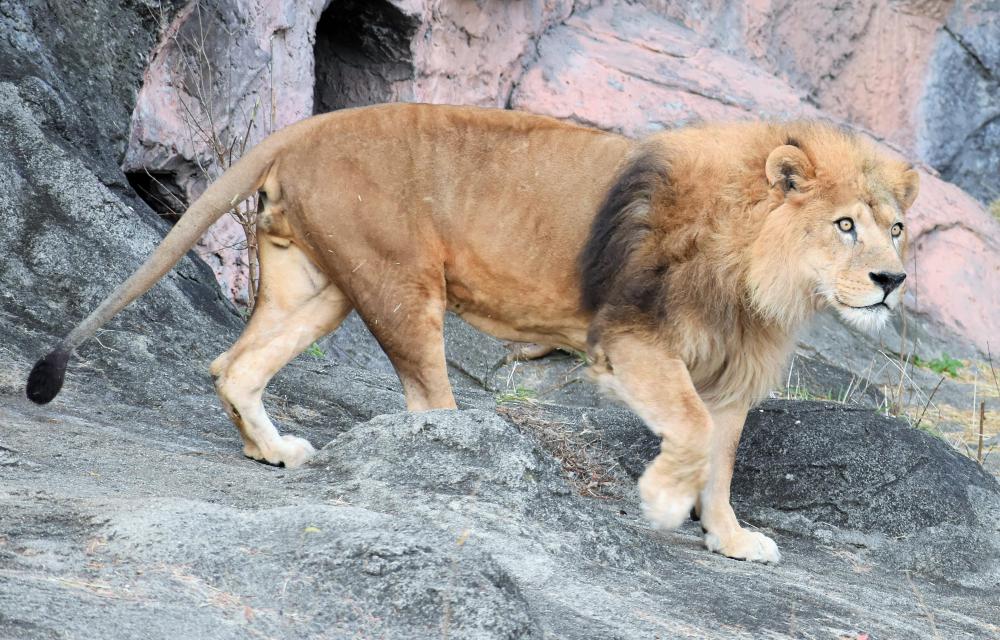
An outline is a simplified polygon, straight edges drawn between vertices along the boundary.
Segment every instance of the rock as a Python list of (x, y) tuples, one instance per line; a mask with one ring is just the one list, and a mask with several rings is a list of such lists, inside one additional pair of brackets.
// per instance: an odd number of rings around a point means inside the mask
[(996, 346), (1000, 330), (1000, 287), (983, 284), (1000, 282), (1000, 222), (983, 209), (968, 195), (953, 185), (922, 172), (920, 194), (907, 219), (907, 230), (910, 246), (907, 269), (914, 277), (914, 284), (908, 288), (905, 303), (924, 319), (942, 326), (949, 333), (966, 338), (981, 352), (986, 352), (990, 342)]
[(1000, 198), (1000, 157), (996, 151), (1000, 129), (996, 122), (1000, 109), (993, 98), (998, 93), (1000, 49), (1000, 4), (994, 1), (905, 0), (886, 3), (873, 0), (782, 4), (778, 3), (652, 0), (644, 3), (650, 9), (677, 21), (695, 32), (700, 43), (750, 61), (786, 81), (808, 97), (809, 103), (868, 131), (930, 165), (984, 203)]
[[(43, 637), (54, 629), (83, 638), (100, 638), (120, 630), (141, 629), (143, 637), (241, 637), (258, 633), (275, 636), (320, 634), (339, 624), (338, 631), (402, 638), (433, 635), (446, 625), (452, 638), (609, 637), (634, 638), (683, 634), (717, 638), (869, 633), (881, 637), (923, 637), (931, 614), (939, 634), (987, 636), (995, 612), (986, 589), (927, 580), (919, 571), (905, 577), (891, 559), (845, 541), (843, 530), (818, 520), (808, 535), (765, 528), (782, 545), (786, 559), (775, 568), (736, 562), (706, 553), (696, 523), (668, 535), (653, 531), (640, 515), (632, 480), (612, 471), (612, 490), (594, 498), (579, 494), (581, 485), (529, 426), (518, 427), (482, 410), (383, 415), (351, 424), (301, 470), (283, 471), (241, 459), (226, 419), (188, 401), (152, 410), (107, 401), (98, 415), (71, 415), (88, 400), (77, 395), (68, 406), (33, 407), (21, 400), (0, 403), (4, 446), (37, 466), (0, 466), (0, 562), (4, 625), (19, 637)], [(648, 434), (629, 413), (584, 409), (591, 426), (614, 426), (623, 434)], [(825, 410), (810, 404), (780, 404), (813, 429), (825, 429)], [(350, 389), (341, 367), (317, 377), (335, 399), (339, 389), (364, 398), (364, 389)], [(649, 456), (637, 449), (621, 456), (638, 469)], [(37, 436), (41, 430), (59, 429), (61, 447)], [(834, 493), (851, 479), (832, 479)], [(984, 507), (996, 492), (986, 488)], [(375, 377), (363, 388), (377, 390)], [(286, 406), (305, 408), (292, 398)]]
[[(265, 0), (256, 4), (222, 0), (192, 3), (164, 25), (164, 35), (149, 65), (133, 112), (124, 168), (132, 183), (155, 206), (181, 212), (229, 162), (218, 162), (219, 150), (253, 146), (269, 133), (319, 111), (399, 100), (504, 106), (525, 57), (533, 52), (535, 38), (584, 3), (568, 0), (486, 4), (473, 10), (458, 1), (433, 4), (419, 0), (394, 0), (293, 3), (281, 0)], [(211, 265), (228, 296), (245, 305), (247, 296), (246, 238), (238, 224), (228, 216), (216, 223), (199, 245), (198, 253)]]
[[(924, 573), (964, 586), (993, 589), (1000, 583), (1000, 483), (980, 466), (935, 437), (914, 428), (902, 420), (835, 403), (800, 401), (769, 401), (750, 412), (738, 452), (732, 488), (734, 506), (740, 520), (814, 539), (817, 544), (835, 542), (849, 547), (869, 562), (875, 559), (895, 568)], [(549, 432), (559, 425), (575, 425), (570, 432), (591, 434), (577, 441), (578, 454), (610, 470), (617, 466), (636, 479), (659, 450), (659, 441), (626, 409), (590, 409), (522, 406), (505, 412), (517, 424), (544, 424)], [(585, 449), (578, 443), (593, 441), (599, 435), (600, 443)], [(553, 450), (553, 456), (565, 455), (565, 451)]]
[[(156, 19), (151, 7), (140, 3), (115, 3), (87, 2), (71, 4), (34, 0), (29, 2), (5, 2), (0, 17), (0, 29), (5, 36), (0, 41), (0, 57), (4, 62), (3, 81), (16, 84), (46, 133), (65, 142), (75, 155), (86, 156), (93, 166), (93, 170), (107, 185), (116, 185), (121, 176), (118, 164), (127, 144), (127, 125), (150, 50), (155, 46), (157, 35)], [(167, 1), (159, 6), (164, 16), (171, 16), (176, 3)]]
[[(285, 506), (251, 512), (180, 499), (163, 499), (132, 508), (124, 503), (96, 533), (108, 543), (101, 545), (95, 559), (115, 559), (118, 574), (140, 571), (127, 585), (108, 584), (106, 590), (161, 591), (152, 629), (156, 637), (228, 637), (220, 623), (227, 617), (237, 618), (236, 627), (280, 637), (301, 625), (336, 637), (371, 636), (418, 639), (444, 634), (452, 637), (541, 638), (529, 607), (513, 578), (474, 545), (456, 544), (453, 538), (437, 528), (417, 525), (408, 520), (347, 505), (315, 505)], [(188, 612), (208, 605), (217, 611), (189, 618)], [(122, 631), (118, 621), (111, 621), (103, 631), (112, 636)], [(89, 633), (101, 634), (101, 626), (93, 626)]]
[[(125, 149), (124, 130), (148, 51), (155, 45), (156, 24), (147, 7), (75, 4), (52, 7), (36, 3), (11, 5), (0, 12), (0, 32), (11, 36), (0, 39), (0, 61), (9, 72), (0, 84), (0, 204), (6, 219), (0, 231), (0, 270), (4, 283), (0, 336), (6, 362), (21, 365), (39, 357), (146, 258), (167, 227), (134, 193), (116, 163)], [(150, 402), (162, 401), (181, 387), (205, 381), (203, 373), (184, 367), (172, 371), (160, 364), (190, 357), (204, 365), (222, 348), (215, 335), (238, 326), (238, 319), (202, 262), (188, 258), (146, 296), (143, 307), (132, 307), (79, 351), (68, 386), (108, 377), (110, 368), (125, 375), (110, 375), (127, 392)], [(191, 326), (192, 315), (203, 321)]]
[(702, 120), (722, 120), (764, 116), (789, 118), (815, 116), (819, 113), (788, 85), (750, 64), (699, 44), (693, 33), (667, 20), (651, 15), (639, 7), (614, 3), (576, 14), (564, 23), (550, 30), (538, 41), (539, 56), (528, 65), (510, 100), (513, 107), (637, 136)]
[(958, 185), (986, 204), (1000, 198), (1000, 105), (996, 99), (1000, 92), (1000, 3), (995, 0), (982, 2), (963, 0), (954, 4), (937, 36), (936, 44), (928, 69), (928, 78), (921, 105), (923, 117), (920, 124), (918, 150), (925, 159), (939, 170), (944, 178)]
[(694, 32), (701, 44), (749, 61), (793, 86), (813, 105), (900, 147), (913, 150), (920, 118), (917, 111), (926, 70), (935, 42), (936, 33), (947, 13), (947, 2), (904, 1), (889, 3), (866, 0), (788, 4), (702, 1), (676, 2), (669, 0), (646, 2), (651, 9), (683, 24)]
[(738, 512), (751, 521), (808, 535), (820, 524), (848, 543), (871, 548), (876, 556), (889, 558), (902, 569), (921, 571), (951, 581), (994, 588), (1000, 581), (1000, 483), (974, 462), (935, 438), (898, 419), (833, 404), (792, 402), (769, 403), (752, 412), (738, 452), (733, 491)]
[[(156, 207), (177, 216), (231, 162), (219, 163), (219, 155), (228, 156), (228, 150), (254, 145), (269, 133), (313, 113), (314, 59), (312, 50), (317, 24), (326, 2), (319, 0), (294, 5), (267, 1), (252, 5), (224, 1), (190, 3), (175, 16), (163, 16), (163, 35), (147, 67), (131, 118), (127, 149), (122, 165), (132, 184)], [(215, 224), (198, 246), (198, 252), (211, 266), (229, 296), (246, 304), (247, 270), (245, 254), (246, 236), (233, 218), (227, 215)]]

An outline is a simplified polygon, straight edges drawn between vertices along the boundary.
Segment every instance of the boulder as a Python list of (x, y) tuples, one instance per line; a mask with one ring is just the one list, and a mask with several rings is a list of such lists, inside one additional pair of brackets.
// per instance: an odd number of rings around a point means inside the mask
[[(755, 524), (813, 539), (816, 544), (840, 543), (864, 558), (908, 571), (919, 571), (956, 584), (992, 589), (1000, 585), (1000, 484), (983, 468), (936, 437), (912, 427), (906, 421), (838, 403), (771, 400), (750, 411), (738, 452), (732, 490), (737, 516)], [(626, 409), (520, 406), (503, 412), (518, 425), (572, 425), (569, 434), (591, 444), (581, 452), (606, 469), (618, 467), (636, 479), (659, 450), (659, 441)]]
[[(142, 629), (142, 637), (240, 637), (249, 631), (279, 637), (301, 630), (336, 637), (370, 636), (418, 639), (443, 635), (450, 637), (542, 638), (529, 606), (514, 579), (477, 545), (456, 543), (455, 538), (439, 528), (344, 504), (289, 505), (250, 511), (176, 498), (145, 501), (141, 505), (124, 503), (100, 516), (106, 521), (97, 534), (108, 541), (93, 554), (97, 560), (115, 558), (118, 575), (132, 575), (122, 582), (109, 579), (103, 590), (156, 593), (156, 613), (140, 625), (110, 615), (87, 631), (92, 637), (121, 635), (127, 628)], [(82, 608), (81, 617), (87, 616), (87, 608), (68, 598), (67, 609)], [(219, 623), (233, 618), (229, 632)]]
[[(118, 165), (126, 146), (125, 129), (147, 56), (155, 44), (157, 24), (146, 6), (36, 2), (11, 5), (0, 13), (0, 59), (6, 72), (0, 84), (0, 203), (6, 220), (0, 231), (0, 278), (3, 282), (0, 342), (5, 362), (20, 368), (39, 357), (144, 260), (168, 228), (133, 192)], [(203, 365), (224, 348), (216, 336), (239, 326), (239, 319), (203, 263), (192, 256), (186, 259), (144, 298), (143, 306), (134, 306), (80, 350), (69, 385), (105, 378), (109, 367), (129, 374), (111, 377), (133, 396), (154, 402), (204, 380), (185, 366), (174, 370), (163, 364), (192, 357)], [(203, 320), (191, 325), (192, 316)]]
[[(913, 557), (908, 538), (887, 535), (875, 546), (873, 533), (850, 528), (891, 512), (894, 531), (927, 531), (926, 521), (917, 512), (844, 501), (842, 509), (861, 514), (835, 527), (818, 496), (864, 495), (869, 481), (885, 489), (885, 477), (904, 476), (902, 484), (926, 498), (959, 498), (939, 525), (958, 540), (997, 540), (980, 518), (961, 522), (968, 505), (996, 513), (997, 490), (952, 462), (945, 470), (960, 473), (978, 504), (941, 485), (933, 464), (949, 458), (945, 444), (923, 446), (928, 463), (853, 474), (823, 471), (829, 459), (872, 456), (860, 439), (844, 440), (835, 456), (816, 455), (820, 485), (789, 490), (788, 469), (803, 472), (810, 464), (788, 459), (815, 450), (786, 438), (787, 457), (766, 444), (776, 435), (766, 421), (752, 421), (737, 476), (739, 510), (783, 546), (784, 561), (775, 567), (736, 562), (706, 552), (696, 522), (671, 533), (656, 532), (643, 520), (631, 477), (649, 458), (650, 436), (628, 411), (529, 406), (506, 421), (491, 410), (397, 413), (297, 429), (325, 446), (309, 464), (297, 470), (275, 469), (240, 458), (235, 434), (209, 396), (194, 393), (155, 410), (108, 399), (94, 412), (90, 395), (71, 394), (67, 401), (42, 409), (9, 395), (0, 406), (3, 423), (0, 506), (0, 595), (5, 628), (26, 639), (60, 633), (91, 639), (132, 630), (150, 638), (313, 635), (325, 633), (410, 638), (440, 634), (460, 638), (697, 636), (707, 638), (834, 636), (923, 637), (933, 633), (987, 637), (995, 614), (995, 582), (981, 582), (992, 555), (941, 580), (939, 571), (955, 549)], [(820, 444), (845, 434), (835, 424), (843, 416), (813, 403), (775, 404), (775, 430), (809, 432)], [(331, 400), (348, 393), (367, 412), (380, 412), (383, 379), (339, 368), (312, 376)], [(276, 404), (286, 421), (308, 418), (318, 407), (302, 394)], [(581, 471), (602, 463), (601, 485)], [(903, 549), (909, 566), (887, 552)], [(58, 447), (39, 433), (59, 433)], [(636, 444), (630, 450), (616, 445), (616, 437)]]
[(949, 581), (992, 588), (1000, 584), (1000, 484), (978, 464), (941, 441), (901, 420), (865, 410), (828, 403), (802, 402), (769, 402), (752, 412), (737, 455), (737, 469), (733, 490), (738, 511), (751, 522), (808, 535), (823, 543), (837, 538), (857, 548), (863, 548), (905, 570), (921, 571)]

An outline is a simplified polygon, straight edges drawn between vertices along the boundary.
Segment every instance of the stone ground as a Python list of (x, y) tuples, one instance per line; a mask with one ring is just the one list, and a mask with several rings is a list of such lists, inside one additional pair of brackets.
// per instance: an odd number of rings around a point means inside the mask
[[(657, 533), (641, 518), (632, 479), (649, 457), (652, 441), (625, 410), (515, 404), (495, 408), (492, 396), (466, 388), (461, 412), (394, 413), (401, 405), (397, 382), (385, 376), (304, 361), (282, 376), (271, 395), (276, 414), (323, 449), (306, 467), (290, 471), (257, 464), (240, 456), (236, 436), (204, 383), (161, 404), (137, 403), (96, 376), (76, 376), (54, 406), (38, 408), (21, 399), (19, 380), (4, 380), (0, 448), (0, 617), (0, 638), (190, 637), (717, 638), (795, 637), (980, 638), (998, 634), (998, 521), (1000, 490), (993, 479), (934, 439), (891, 420), (821, 402), (774, 402), (753, 417), (740, 461), (736, 503), (783, 548), (783, 563), (771, 567), (733, 561), (706, 553), (694, 522), (675, 533)], [(953, 538), (963, 546), (940, 546)]]

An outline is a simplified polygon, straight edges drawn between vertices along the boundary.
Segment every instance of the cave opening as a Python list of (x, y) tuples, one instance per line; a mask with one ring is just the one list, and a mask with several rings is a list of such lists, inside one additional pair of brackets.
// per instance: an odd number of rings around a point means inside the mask
[(317, 27), (314, 51), (315, 69), (314, 113), (322, 113), (339, 109), (399, 100), (398, 84), (414, 78), (410, 43), (419, 26), (419, 19), (409, 16), (385, 0), (334, 0), (321, 16)]
[(186, 193), (179, 183), (177, 175), (174, 171), (160, 171), (140, 169), (125, 172), (126, 179), (139, 198), (143, 200), (157, 215), (173, 224), (177, 222), (188, 206)]

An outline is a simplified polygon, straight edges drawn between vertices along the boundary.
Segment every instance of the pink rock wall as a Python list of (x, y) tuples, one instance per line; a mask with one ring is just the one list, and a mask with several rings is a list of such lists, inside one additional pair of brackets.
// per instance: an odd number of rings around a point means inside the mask
[[(203, 141), (191, 132), (191, 121), (208, 115), (191, 111), (190, 78), (182, 77), (183, 34), (201, 34), (211, 22), (208, 58), (227, 73), (213, 76), (212, 122), (228, 136), (247, 130), (247, 113), (258, 113), (250, 137), (254, 143), (269, 131), (313, 113), (315, 95), (333, 96), (342, 107), (389, 99), (504, 106), (547, 114), (633, 135), (704, 119), (824, 117), (857, 125), (913, 159), (920, 126), (920, 90), (938, 28), (950, 9), (950, 2), (913, 0), (888, 3), (874, 1), (798, 3), (791, 0), (606, 2), (469, 0), (383, 0), (371, 3), (273, 0), (215, 0), (179, 13), (151, 64), (135, 112), (125, 169), (132, 172), (146, 170), (168, 172), (189, 200), (220, 170)], [(967, 337), (983, 350), (988, 339), (1000, 344), (1000, 227), (973, 198), (924, 171), (921, 194), (909, 220), (913, 282), (907, 300), (912, 310)], [(240, 253), (229, 248), (240, 243), (242, 231), (225, 219), (204, 239), (200, 250), (235, 300), (245, 299), (246, 276)], [(335, 24), (342, 17), (353, 28), (366, 30), (355, 40), (350, 32), (331, 43), (316, 24)], [(408, 51), (382, 51), (377, 42), (390, 29), (405, 29)], [(317, 85), (314, 45), (338, 60), (321, 60), (319, 82), (351, 81), (351, 87)]]
[[(262, 0), (255, 2), (192, 3), (181, 10), (167, 28), (145, 74), (132, 119), (129, 144), (122, 166), (126, 173), (170, 174), (187, 203), (195, 199), (222, 170), (204, 132), (214, 130), (224, 145), (246, 138), (251, 147), (272, 131), (313, 114), (313, 43), (316, 24), (328, 0), (291, 3), (280, 0)], [(225, 291), (236, 301), (246, 303), (248, 283), (244, 232), (234, 219), (228, 216), (218, 221), (198, 245), (197, 252), (212, 267)]]
[[(122, 169), (131, 174), (150, 172), (165, 182), (167, 174), (184, 202), (191, 202), (222, 169), (202, 131), (215, 130), (225, 147), (248, 136), (250, 146), (274, 130), (313, 114), (316, 77), (314, 51), (320, 19), (330, 6), (330, 0), (207, 0), (188, 4), (165, 29), (163, 40), (147, 69), (132, 120), (130, 139)], [(562, 0), (511, 2), (504, 0), (468, 1), (379, 0), (375, 2), (336, 3), (330, 10), (363, 10), (379, 4), (418, 24), (410, 44), (411, 72), (406, 80), (387, 83), (379, 92), (366, 93), (363, 87), (348, 103), (352, 106), (387, 100), (399, 100), (504, 106), (525, 59), (533, 54), (536, 37), (587, 3)], [(214, 225), (199, 244), (197, 252), (212, 267), (224, 290), (238, 303), (246, 304), (248, 283), (244, 233), (235, 220), (227, 216)]]
[(537, 40), (546, 30), (568, 18), (574, 11), (583, 9), (591, 3), (578, 0), (528, 0), (517, 2), (494, 0), (479, 2), (464, 0), (425, 1), (411, 0), (412, 5), (422, 5), (421, 27), (413, 41), (413, 60), (415, 71), (410, 97), (415, 101), (454, 104), (470, 104), (501, 107), (505, 106), (515, 83), (522, 73), (525, 61), (534, 56)]
[(873, 0), (798, 2), (791, 0), (754, 0), (740, 3), (717, 0), (672, 1), (652, 0), (646, 3), (654, 11), (677, 20), (693, 31), (701, 43), (748, 60), (802, 92), (810, 104), (912, 151), (919, 122), (918, 106), (926, 68), (933, 49), (937, 31), (946, 16), (952, 0), (904, 0), (893, 2)]
[(984, 202), (1000, 199), (1000, 48), (1000, 4), (991, 0), (835, 0), (804, 2), (793, 0), (747, 0), (736, 2), (717, 0), (645, 0), (645, 6), (690, 28), (703, 44), (750, 61), (804, 93), (811, 104), (856, 126), (933, 167)]
[(1000, 352), (1000, 223), (985, 212), (978, 202), (958, 187), (926, 173), (922, 173), (920, 194), (907, 220), (910, 248), (908, 272), (914, 275), (914, 285), (908, 290), (906, 302), (910, 308), (924, 316), (940, 322), (961, 336), (966, 336), (982, 351)]

